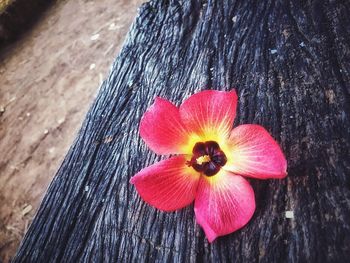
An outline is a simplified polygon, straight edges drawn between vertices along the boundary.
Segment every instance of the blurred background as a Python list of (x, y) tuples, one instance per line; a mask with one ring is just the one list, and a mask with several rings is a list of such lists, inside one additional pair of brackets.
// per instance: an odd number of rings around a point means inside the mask
[(0, 0), (0, 262), (10, 261), (37, 210), (48, 186), (74, 139), (87, 111), (93, 100), (103, 79), (107, 76), (110, 67), (121, 47), (129, 28), (137, 13), (137, 9), (144, 0), (63, 0), (59, 1), (25, 0)]

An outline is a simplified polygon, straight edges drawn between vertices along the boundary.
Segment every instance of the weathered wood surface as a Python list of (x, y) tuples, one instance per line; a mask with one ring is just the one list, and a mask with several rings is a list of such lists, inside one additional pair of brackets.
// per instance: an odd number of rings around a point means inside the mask
[[(350, 33), (350, 1), (273, 1), (187, 1), (154, 1), (143, 5), (122, 49), (87, 116), (76, 140), (51, 184), (39, 210), (20, 247), (14, 262), (258, 262), (344, 262), (350, 258), (350, 220), (349, 143)], [(251, 180), (256, 195), (257, 209), (252, 219), (246, 227), (209, 245), (202, 230), (195, 222), (192, 206), (173, 213), (162, 213), (143, 203), (128, 179), (142, 168), (160, 159), (144, 145), (138, 134), (138, 126), (141, 116), (157, 95), (179, 102), (197, 90), (206, 88), (229, 89), (236, 86), (239, 96), (238, 116), (235, 124), (256, 123), (265, 126), (281, 144), (289, 163), (288, 176), (285, 180)], [(295, 219), (285, 219), (285, 210), (294, 210)]]

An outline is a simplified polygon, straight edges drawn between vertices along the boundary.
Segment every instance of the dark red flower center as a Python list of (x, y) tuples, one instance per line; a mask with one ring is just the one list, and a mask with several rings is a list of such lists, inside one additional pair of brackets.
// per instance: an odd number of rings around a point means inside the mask
[(207, 176), (211, 176), (215, 175), (219, 171), (221, 167), (225, 165), (227, 161), (226, 155), (224, 153), (220, 148), (219, 144), (214, 141), (208, 141), (206, 142), (199, 142), (195, 144), (192, 151), (193, 155), (191, 159), (188, 163), (188, 165), (193, 167), (197, 171), (203, 173)]

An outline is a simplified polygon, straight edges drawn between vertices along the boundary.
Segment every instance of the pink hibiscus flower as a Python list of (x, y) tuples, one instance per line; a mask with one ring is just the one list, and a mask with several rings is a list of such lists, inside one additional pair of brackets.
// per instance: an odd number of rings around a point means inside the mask
[(161, 210), (172, 211), (185, 207), (195, 201), (194, 209), (197, 223), (202, 226), (209, 241), (214, 241), (217, 237), (231, 233), (243, 227), (251, 218), (255, 209), (255, 201), (253, 189), (250, 184), (243, 176), (260, 179), (277, 178), (284, 178), (286, 174), (287, 163), (283, 153), (277, 143), (262, 126), (250, 124), (241, 125), (231, 130), (236, 115), (237, 97), (235, 90), (227, 92), (223, 91), (206, 90), (190, 96), (179, 108), (163, 98), (156, 98), (154, 103), (143, 116), (140, 125), (140, 135), (149, 147), (157, 154), (178, 154), (173, 157), (159, 162), (141, 170), (130, 181), (144, 200), (151, 205)]

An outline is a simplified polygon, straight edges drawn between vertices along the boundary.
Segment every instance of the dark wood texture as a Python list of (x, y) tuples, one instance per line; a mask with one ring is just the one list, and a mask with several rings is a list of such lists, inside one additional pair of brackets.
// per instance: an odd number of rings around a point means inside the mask
[[(235, 262), (344, 262), (350, 258), (350, 162), (349, 158), (350, 76), (350, 1), (281, 1), (197, 1), (155, 1), (144, 4), (110, 73), (100, 89), (98, 96), (87, 115), (79, 134), (48, 190), (39, 210), (20, 247), (14, 262)], [(235, 124), (256, 123), (265, 126), (280, 143), (286, 155), (289, 165), (287, 178), (283, 180), (251, 180), (256, 195), (257, 209), (250, 223), (241, 230), (219, 239), (212, 244), (208, 243), (201, 228), (195, 223), (193, 205), (173, 213), (160, 212), (144, 203), (129, 182), (130, 177), (142, 168), (160, 159), (148, 149), (139, 137), (138, 127), (141, 116), (157, 95), (178, 103), (196, 91), (209, 88), (228, 89), (237, 88), (239, 99), (238, 114)], [(294, 210), (294, 219), (284, 218), (287, 210)]]

